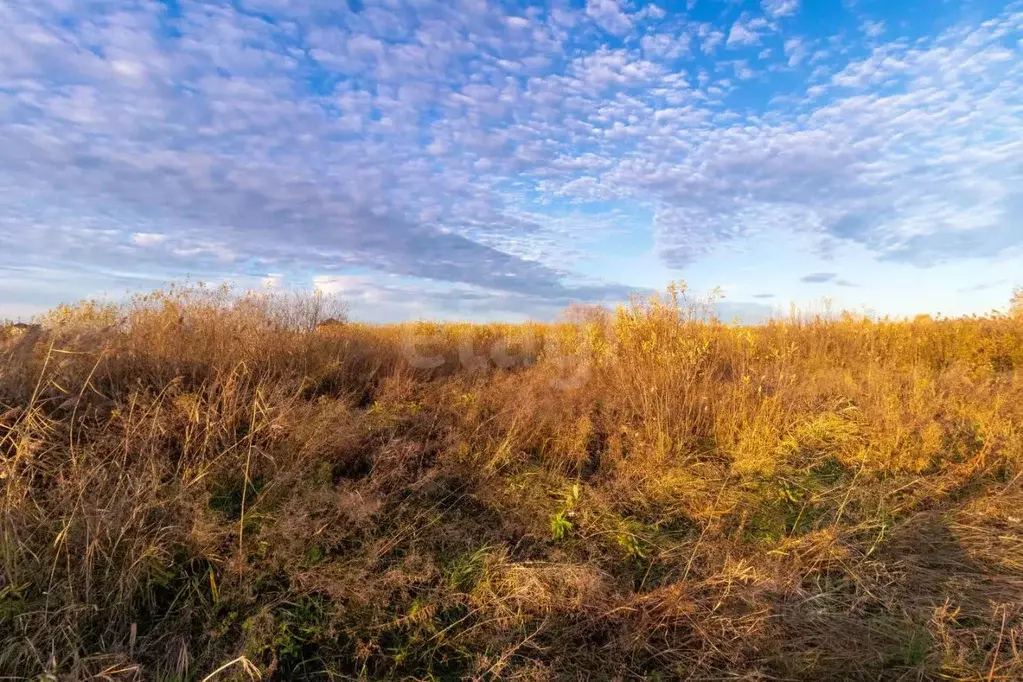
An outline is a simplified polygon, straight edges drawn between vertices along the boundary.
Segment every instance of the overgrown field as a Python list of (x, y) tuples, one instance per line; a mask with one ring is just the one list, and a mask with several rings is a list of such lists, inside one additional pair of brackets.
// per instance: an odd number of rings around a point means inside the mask
[(744, 328), (707, 320), (679, 290), (608, 313), (581, 310), (552, 325), (324, 325), (312, 332), (322, 303), (190, 289), (146, 296), (118, 309), (86, 304), (54, 311), (43, 324), (0, 343), (0, 675), (49, 679), (225, 679), (818, 680), (1023, 680), (1023, 321), (1009, 316), (903, 322), (817, 317)]

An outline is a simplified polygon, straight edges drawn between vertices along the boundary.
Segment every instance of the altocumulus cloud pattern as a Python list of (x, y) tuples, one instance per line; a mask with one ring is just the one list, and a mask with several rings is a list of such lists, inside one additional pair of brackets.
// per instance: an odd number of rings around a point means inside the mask
[[(618, 300), (639, 285), (614, 268), (615, 245), (642, 241), (660, 266), (679, 271), (762, 236), (798, 237), (822, 255), (854, 246), (876, 260), (930, 267), (958, 259), (999, 257), (1023, 245), (1023, 10), (1018, 2), (877, 3), (770, 0), (758, 2), (585, 0), (524, 3), (477, 0), (238, 0), (234, 2), (86, 0), (7, 0), (0, 5), (0, 280), (28, 282), (69, 271), (61, 292), (75, 293), (74, 279), (108, 287), (179, 275), (297, 278), (388, 301), (417, 289), (436, 310), (454, 305), (536, 312), (578, 301)], [(805, 284), (853, 285), (836, 273), (793, 272)], [(8, 283), (0, 292), (8, 297), (31, 293)], [(939, 8), (919, 18), (922, 4)]]

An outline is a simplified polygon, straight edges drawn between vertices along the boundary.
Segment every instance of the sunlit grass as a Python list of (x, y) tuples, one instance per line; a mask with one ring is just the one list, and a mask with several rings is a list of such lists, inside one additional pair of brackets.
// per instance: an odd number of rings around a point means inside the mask
[(197, 680), (215, 676), (359, 679), (1020, 679), (1023, 599), (1023, 321), (1018, 294), (1009, 314), (957, 319), (875, 320), (849, 315), (794, 316), (753, 327), (724, 324), (681, 286), (612, 311), (578, 308), (553, 324), (363, 324), (347, 321), (340, 303), (324, 298), (186, 287), (141, 296), (123, 306), (86, 303), (58, 308), (40, 319), (41, 328), (3, 329), (0, 344), (0, 675)]

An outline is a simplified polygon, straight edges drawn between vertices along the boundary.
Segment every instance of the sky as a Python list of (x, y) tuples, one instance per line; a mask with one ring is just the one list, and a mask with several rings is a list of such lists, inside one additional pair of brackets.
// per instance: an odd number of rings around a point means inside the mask
[(824, 305), (880, 315), (973, 314), (1006, 307), (1013, 287), (1023, 283), (1023, 3), (983, 0), (324, 0), (1, 0), (0, 5), (0, 317), (26, 318), (60, 302), (152, 289), (168, 281), (230, 282), (241, 288), (317, 289), (348, 300), (353, 317), (374, 321), (424, 318), (549, 319), (571, 303), (610, 304), (684, 280), (698, 293), (721, 287), (723, 316), (747, 320)]

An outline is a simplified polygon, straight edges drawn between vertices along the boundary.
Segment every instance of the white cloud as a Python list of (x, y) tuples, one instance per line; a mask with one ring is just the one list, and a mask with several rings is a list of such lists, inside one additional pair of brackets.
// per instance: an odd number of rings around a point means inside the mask
[(712, 27), (712, 25), (704, 23), (699, 25), (696, 32), (700, 42), (700, 48), (704, 55), (712, 55), (724, 41), (726, 37), (724, 33)]
[(733, 65), (735, 77), (741, 80), (749, 80), (755, 76), (754, 70), (750, 69), (745, 60), (736, 60)]
[(861, 29), (864, 34), (871, 38), (877, 38), (884, 34), (886, 29), (886, 25), (884, 21), (876, 21), (866, 20), (861, 24)]
[(357, 292), (364, 293), (368, 290), (372, 292), (372, 286), (374, 282), (374, 278), (367, 276), (317, 275), (313, 277), (313, 290), (328, 295), (354, 296)]
[(731, 48), (754, 45), (758, 45), (761, 40), (761, 32), (769, 27), (767, 23), (763, 18), (743, 15), (736, 21), (733, 24), (728, 35), (727, 46)]
[(632, 19), (629, 14), (623, 11), (619, 0), (586, 0), (586, 14), (601, 27), (610, 33), (618, 35), (624, 35), (630, 32), (632, 25)]
[(636, 19), (649, 19), (656, 20), (663, 19), (667, 14), (666, 10), (654, 4), (649, 4), (644, 7), (638, 12), (636, 14)]
[(677, 59), (690, 53), (691, 35), (684, 33), (674, 34), (666, 33), (647, 34), (641, 38), (640, 43), (645, 55), (649, 58), (655, 58), (669, 60)]
[(784, 41), (784, 51), (788, 59), (787, 65), (790, 67), (797, 67), (805, 60), (808, 54), (808, 50), (803, 42), (800, 38), (791, 38)]
[(132, 241), (136, 244), (144, 247), (160, 245), (167, 241), (167, 235), (159, 233), (151, 233), (137, 232), (132, 234)]
[(762, 0), (761, 4), (764, 11), (767, 15), (774, 17), (781, 17), (793, 15), (799, 11), (800, 5), (800, 0)]

